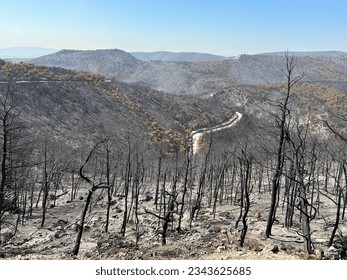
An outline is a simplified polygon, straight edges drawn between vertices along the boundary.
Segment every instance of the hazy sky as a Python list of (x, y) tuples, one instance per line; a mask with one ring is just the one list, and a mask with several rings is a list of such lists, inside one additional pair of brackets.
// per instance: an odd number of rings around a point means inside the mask
[(326, 50), (336, 50), (347, 51), (347, 0), (183, 0), (0, 0), (0, 48), (27, 46), (35, 46), (62, 49), (93, 49), (116, 48), (128, 51), (188, 51), (205, 52), (229, 56), (245, 53), (255, 53), (275, 51)]

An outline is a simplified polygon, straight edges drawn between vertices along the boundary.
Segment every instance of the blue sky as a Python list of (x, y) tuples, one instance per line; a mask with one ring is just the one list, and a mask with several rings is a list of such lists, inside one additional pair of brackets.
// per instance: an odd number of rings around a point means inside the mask
[(303, 51), (334, 50), (347, 51), (347, 0), (204, 0), (37, 0), (0, 0), (0, 48), (28, 46), (35, 46), (62, 49), (95, 49), (116, 48), (128, 51), (188, 51), (205, 52), (229, 56), (245, 53), (254, 53), (289, 50), (294, 51)]

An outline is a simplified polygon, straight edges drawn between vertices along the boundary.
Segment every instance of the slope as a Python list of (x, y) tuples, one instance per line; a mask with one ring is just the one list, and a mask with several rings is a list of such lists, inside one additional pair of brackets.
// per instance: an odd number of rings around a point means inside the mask
[(30, 126), (34, 134), (47, 133), (72, 147), (81, 147), (85, 143), (90, 144), (105, 136), (116, 138), (121, 144), (126, 142), (129, 137), (133, 139), (141, 139), (141, 146), (150, 145), (157, 137), (161, 141), (175, 141), (184, 146), (186, 142), (185, 138), (191, 129), (213, 122), (217, 123), (224, 120), (232, 112), (231, 108), (220, 103), (212, 105), (208, 103), (203, 99), (189, 99), (159, 92), (143, 86), (135, 84), (131, 85), (115, 81), (109, 81), (98, 75), (79, 71), (75, 71), (58, 68), (50, 68), (25, 64), (11, 64), (3, 62), (0, 72), (0, 78), (1, 96), (5, 94), (7, 86), (8, 69), (12, 69), (16, 79), (14, 94), (16, 110), (21, 112), (21, 116)]
[[(31, 60), (32, 63), (49, 66), (57, 66), (72, 69), (78, 69), (103, 75), (108, 78), (114, 78), (121, 81), (132, 83), (141, 83), (154, 89), (181, 95), (199, 95), (218, 91), (226, 85), (262, 85), (283, 82), (284, 55), (278, 54), (241, 55), (228, 60), (218, 61), (200, 61), (196, 62), (178, 61), (139, 61), (129, 54), (125, 52), (117, 50), (75, 51), (69, 50)], [(319, 53), (310, 53), (300, 53), (296, 58), (296, 73), (305, 73), (305, 82), (346, 82), (347, 64), (347, 54), (343, 52)]]

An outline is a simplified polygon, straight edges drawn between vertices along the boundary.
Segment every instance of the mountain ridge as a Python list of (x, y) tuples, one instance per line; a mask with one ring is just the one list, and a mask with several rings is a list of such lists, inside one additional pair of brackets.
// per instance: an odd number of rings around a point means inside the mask
[(158, 51), (154, 52), (129, 52), (136, 58), (145, 61), (157, 60), (168, 61), (216, 61), (225, 60), (229, 58), (227, 57), (208, 53), (188, 52), (175, 52), (161, 51)]
[(55, 53), (29, 60), (30, 63), (37, 64), (49, 67), (61, 67), (66, 69), (79, 70), (95, 73), (108, 77), (110, 77), (109, 72), (114, 76), (120, 76), (125, 75), (129, 72), (133, 72), (139, 66), (141, 62), (127, 52), (118, 49), (96, 50), (72, 50), (64, 49)]
[[(78, 51), (66, 50), (49, 55), (30, 60), (30, 63), (47, 66), (87, 71), (102, 75), (109, 79), (113, 79), (129, 83), (139, 83), (159, 91), (182, 95), (202, 95), (214, 91), (218, 91), (231, 84), (248, 85), (262, 85), (283, 82), (284, 52), (282, 57), (281, 53), (250, 55), (245, 54), (225, 60), (215, 61), (164, 61), (160, 60), (148, 61), (143, 61), (124, 51), (116, 50)], [(347, 53), (332, 52), (324, 53), (319, 52), (314, 54), (296, 56), (296, 70), (298, 74), (305, 73), (305, 80), (312, 82), (323, 82), (327, 80), (344, 81), (347, 71)]]

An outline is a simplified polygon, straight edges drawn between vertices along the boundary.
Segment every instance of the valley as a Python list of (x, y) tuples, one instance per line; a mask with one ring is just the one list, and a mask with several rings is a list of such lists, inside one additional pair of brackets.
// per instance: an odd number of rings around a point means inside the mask
[(346, 233), (347, 183), (346, 131), (347, 115), (347, 54), (342, 52), (242, 55), (230, 58), (193, 54), (137, 54), (138, 58), (122, 50), (102, 50), (90, 51), (62, 50), (55, 53), (17, 63), (0, 60), (1, 177), (0, 184), (0, 257), (6, 259), (345, 259), (347, 247)]

